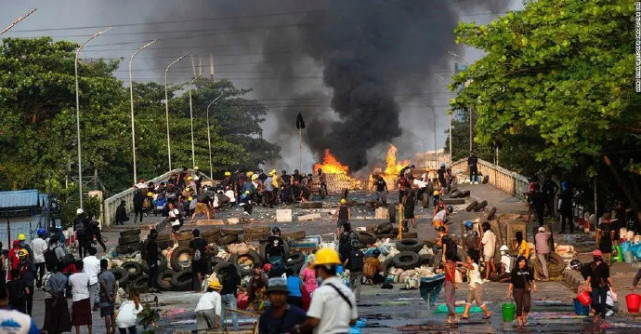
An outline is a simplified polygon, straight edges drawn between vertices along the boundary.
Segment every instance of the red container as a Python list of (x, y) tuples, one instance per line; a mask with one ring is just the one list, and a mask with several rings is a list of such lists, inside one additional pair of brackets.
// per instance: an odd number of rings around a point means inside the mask
[(238, 309), (243, 310), (245, 310), (248, 306), (248, 295), (244, 293), (238, 293), (237, 296), (237, 305)]
[(628, 294), (626, 297), (626, 301), (629, 313), (639, 313), (639, 310), (641, 302), (641, 295), (637, 294)]
[(580, 292), (582, 293), (577, 294), (576, 298), (582, 305), (587, 306), (591, 305), (591, 299), (590, 294), (586, 291)]

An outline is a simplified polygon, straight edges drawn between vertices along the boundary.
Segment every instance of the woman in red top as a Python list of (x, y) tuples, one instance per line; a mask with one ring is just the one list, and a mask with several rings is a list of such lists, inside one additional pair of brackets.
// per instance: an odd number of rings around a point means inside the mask
[(448, 316), (445, 323), (452, 324), (460, 319), (456, 316), (455, 307), (455, 275), (456, 267), (455, 263), (451, 259), (447, 259), (444, 267), (445, 273), (444, 292), (444, 296), (446, 301), (446, 305), (448, 310)]

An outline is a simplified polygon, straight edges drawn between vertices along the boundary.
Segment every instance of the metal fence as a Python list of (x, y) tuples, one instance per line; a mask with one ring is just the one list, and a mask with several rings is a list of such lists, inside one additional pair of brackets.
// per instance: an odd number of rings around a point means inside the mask
[[(478, 172), (484, 176), (489, 176), (489, 180), (488, 183), (505, 192), (520, 199), (524, 199), (529, 187), (529, 182), (526, 177), (506, 169), (483, 160), (479, 159), (478, 162)], [(462, 159), (455, 162), (450, 166), (453, 171), (459, 170), (469, 174), (467, 159)]]

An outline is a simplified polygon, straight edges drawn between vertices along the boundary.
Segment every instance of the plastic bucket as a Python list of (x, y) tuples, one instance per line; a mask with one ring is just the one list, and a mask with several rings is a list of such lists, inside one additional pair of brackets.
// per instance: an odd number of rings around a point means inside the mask
[(626, 297), (626, 301), (629, 314), (630, 313), (639, 313), (639, 310), (641, 302), (641, 295), (637, 294), (628, 294)]
[(590, 306), (591, 302), (591, 298), (589, 293), (586, 291), (580, 292), (582, 293), (577, 294), (576, 298), (582, 305), (586, 306)]
[(503, 321), (506, 322), (510, 322), (514, 321), (516, 310), (516, 305), (512, 303), (505, 303), (507, 304), (502, 304), (502, 313)]
[(612, 259), (613, 262), (623, 262), (622, 254), (621, 249), (619, 245), (615, 245), (617, 246), (613, 246), (613, 252), (617, 253), (615, 254), (617, 255), (613, 254)]
[(574, 301), (574, 305), (575, 313), (580, 316), (585, 316), (589, 315), (590, 307), (588, 306), (583, 305), (579, 300), (575, 298)]
[(626, 251), (628, 252), (623, 252), (623, 258), (624, 262), (629, 264), (634, 262), (634, 257), (631, 251)]

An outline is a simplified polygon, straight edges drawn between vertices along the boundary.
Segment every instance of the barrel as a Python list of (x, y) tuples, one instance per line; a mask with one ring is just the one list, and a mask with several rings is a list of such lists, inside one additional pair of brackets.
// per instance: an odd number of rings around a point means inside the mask
[(575, 313), (580, 316), (585, 316), (589, 315), (590, 307), (591, 306), (586, 306), (582, 304), (579, 300), (575, 298), (574, 301), (574, 305)]
[(589, 293), (590, 292), (584, 291), (580, 293), (578, 293), (576, 298), (581, 304), (585, 306), (589, 306), (591, 303), (591, 298)]

